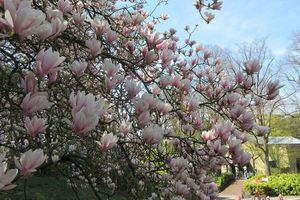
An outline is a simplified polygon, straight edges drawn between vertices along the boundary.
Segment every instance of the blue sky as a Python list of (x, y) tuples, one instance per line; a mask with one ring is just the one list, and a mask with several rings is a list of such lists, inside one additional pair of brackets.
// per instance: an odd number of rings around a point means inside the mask
[[(215, 19), (208, 25), (203, 22), (193, 5), (194, 0), (169, 0), (168, 5), (163, 5), (156, 11), (155, 15), (168, 14), (170, 18), (158, 26), (158, 31), (162, 31), (167, 30), (172, 27), (178, 30), (178, 34), (181, 39), (184, 40), (185, 36), (183, 29), (185, 25), (189, 25), (192, 27), (197, 24), (200, 24), (193, 38), (198, 42), (207, 45), (216, 45), (234, 50), (237, 44), (245, 42), (250, 42), (258, 38), (267, 37), (267, 43), (275, 56), (280, 57), (284, 55), (287, 48), (291, 45), (293, 33), (300, 30), (300, 0), (273, 0), (269, 1), (265, 0), (223, 0), (223, 6), (221, 10), (216, 12)], [(149, 0), (149, 9), (153, 8), (157, 0)]]

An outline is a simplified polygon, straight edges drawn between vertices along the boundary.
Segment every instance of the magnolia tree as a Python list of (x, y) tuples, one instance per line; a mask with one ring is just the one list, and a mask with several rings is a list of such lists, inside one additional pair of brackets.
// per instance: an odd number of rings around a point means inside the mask
[[(222, 61), (214, 57), (212, 53), (190, 39), (191, 32), (187, 27), (188, 38), (183, 46), (179, 45), (175, 28), (162, 33), (157, 32), (155, 26), (161, 19), (151, 15), (143, 10), (144, 1), (61, 0), (57, 1), (0, 0), (0, 9), (2, 16), (0, 20), (1, 34), (0, 59), (1, 66), (0, 143), (2, 156), (0, 160), (0, 190), (13, 189), (18, 179), (42, 171), (56, 171), (71, 181), (88, 185), (98, 199), (110, 197), (121, 190), (136, 199), (183, 199), (187, 198), (200, 199), (210, 199), (216, 196), (217, 188), (210, 174), (225, 164), (247, 164), (251, 156), (242, 150), (241, 145), (247, 141), (247, 135), (255, 126), (254, 116), (247, 109), (249, 103), (245, 97), (251, 90), (258, 66), (250, 62), (234, 76), (223, 69)], [(205, 21), (209, 22), (213, 18), (212, 14), (202, 12), (204, 8), (215, 10), (220, 8), (221, 3), (215, 0), (211, 2), (198, 1), (194, 4)], [(279, 93), (275, 82), (261, 98), (272, 99)]]

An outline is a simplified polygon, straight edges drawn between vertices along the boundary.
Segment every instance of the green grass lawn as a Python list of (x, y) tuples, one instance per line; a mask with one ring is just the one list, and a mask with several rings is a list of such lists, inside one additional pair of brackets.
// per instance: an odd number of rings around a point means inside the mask
[[(66, 179), (62, 177), (50, 176), (33, 176), (27, 177), (26, 190), (26, 194), (27, 200), (79, 200), (77, 199), (86, 200), (96, 200), (95, 196), (91, 189), (87, 189), (77, 188), (77, 193), (79, 198), (77, 198), (72, 188), (67, 184)], [(24, 192), (24, 179), (20, 179), (17, 183), (17, 187), (9, 191), (0, 191), (0, 200), (21, 200), (25, 199)], [(119, 200), (123, 200), (128, 199), (116, 194), (112, 199)], [(103, 197), (103, 199), (107, 199), (107, 197)]]

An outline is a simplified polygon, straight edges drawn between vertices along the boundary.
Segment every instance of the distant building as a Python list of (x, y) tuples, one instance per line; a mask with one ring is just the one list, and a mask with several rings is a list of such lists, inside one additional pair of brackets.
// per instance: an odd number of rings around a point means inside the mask
[[(288, 137), (269, 137), (269, 143), (268, 141), (269, 149), (269, 158), (271, 173), (300, 173), (300, 140), (296, 138), (290, 136)], [(252, 154), (251, 164), (255, 171), (259, 174), (264, 174), (264, 163), (263, 154), (261, 150), (255, 144), (255, 143), (250, 141), (245, 145), (245, 149)], [(262, 140), (261, 143), (262, 145)]]

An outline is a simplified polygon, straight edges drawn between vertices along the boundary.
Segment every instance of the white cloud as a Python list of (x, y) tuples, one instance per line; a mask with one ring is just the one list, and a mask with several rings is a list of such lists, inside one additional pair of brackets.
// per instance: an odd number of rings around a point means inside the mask
[(285, 56), (287, 53), (287, 49), (281, 48), (272, 48), (271, 50), (274, 56)]

